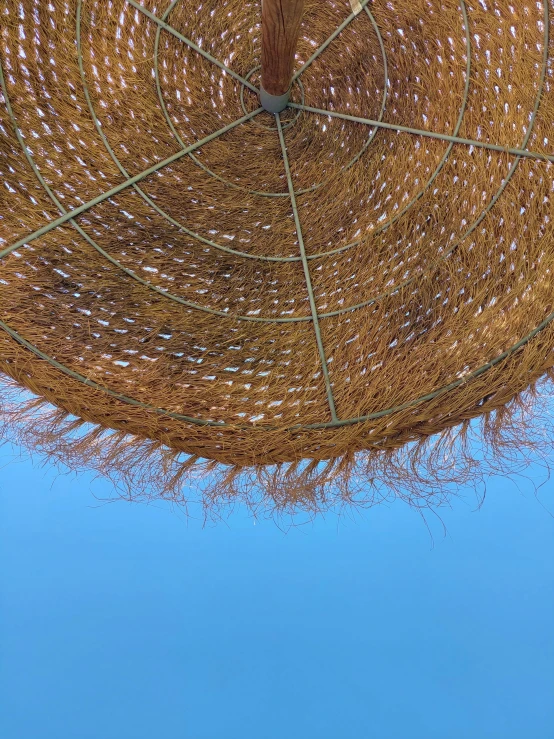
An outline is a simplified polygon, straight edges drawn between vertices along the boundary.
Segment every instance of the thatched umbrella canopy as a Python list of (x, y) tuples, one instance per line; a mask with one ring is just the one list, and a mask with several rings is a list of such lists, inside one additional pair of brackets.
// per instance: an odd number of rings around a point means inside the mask
[[(554, 364), (553, 130), (554, 106), (553, 0), (523, 4), (502, 0), (264, 0), (264, 4), (241, 0), (64, 0), (7, 0), (0, 15), (0, 182), (0, 369), (5, 377), (4, 421), (7, 434), (74, 467), (93, 466), (128, 483), (132, 491), (178, 496), (181, 484), (199, 468), (211, 472), (213, 497), (259, 490), (277, 505), (317, 505), (328, 495), (348, 498), (383, 481), (424, 499), (452, 479), (476, 472), (470, 455), (461, 455), (469, 420), (478, 416), (498, 458), (514, 439), (514, 409), (529, 405), (529, 390)], [(27, 388), (36, 400), (22, 405), (9, 389)]]

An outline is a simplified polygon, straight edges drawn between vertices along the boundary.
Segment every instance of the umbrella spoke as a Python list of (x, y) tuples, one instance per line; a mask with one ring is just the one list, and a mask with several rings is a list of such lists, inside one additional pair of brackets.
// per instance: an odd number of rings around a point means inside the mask
[(508, 147), (496, 144), (449, 135), (422, 129), (418, 129), (391, 123), (359, 117), (330, 110), (316, 108), (293, 102), (289, 102), (290, 107), (314, 114), (337, 118), (379, 128), (412, 134), (418, 136), (437, 139), (443, 141), (496, 151), (516, 156), (554, 162), (554, 154), (545, 154), (528, 150)]
[(367, 4), (370, 0), (363, 0), (360, 6), (360, 9), (355, 12), (352, 12), (345, 20), (318, 48), (309, 58), (304, 64), (293, 76), (292, 83), (306, 70), (333, 41), (350, 23), (360, 12), (363, 8), (369, 13), (366, 8)]
[(262, 111), (262, 107), (242, 117), (195, 143), (123, 182), (89, 201), (59, 217), (0, 252), (0, 259), (17, 249), (40, 237), (80, 215), (84, 212), (119, 193), (124, 190), (178, 160), (184, 156), (226, 133), (242, 123), (246, 122)]
[[(128, 3), (162, 28), (180, 40), (192, 49), (217, 66), (225, 72), (257, 94), (260, 92), (254, 85), (237, 73), (228, 67), (222, 62), (211, 55), (185, 36), (151, 12), (146, 8), (134, 0), (127, 0)], [(178, 2), (175, 0), (169, 10)]]
[(309, 298), (313, 324), (326, 388), (327, 397), (333, 422), (338, 421), (334, 401), (333, 393), (328, 371), (327, 360), (324, 349), (319, 323), (319, 318), (315, 301), (309, 267), (305, 249), (292, 179), (289, 164), (288, 156), (284, 139), (283, 130), (279, 114), (276, 114), (276, 120), (281, 148), (293, 213), (302, 262)]

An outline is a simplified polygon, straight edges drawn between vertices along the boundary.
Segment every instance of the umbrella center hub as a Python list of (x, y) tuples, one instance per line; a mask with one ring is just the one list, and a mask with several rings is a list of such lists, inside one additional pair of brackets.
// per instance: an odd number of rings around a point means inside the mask
[[(261, 87), (260, 65), (251, 69), (244, 77), (259, 89), (258, 95), (254, 94), (251, 89), (242, 84), (240, 88), (240, 103), (245, 115), (262, 106), (271, 116), (281, 112), (281, 122), (283, 129), (288, 128), (296, 123), (303, 111), (288, 107), (289, 100), (303, 104), (305, 100), (305, 94), (301, 79), (297, 78), (292, 84), (287, 94), (283, 96), (271, 96)], [(251, 120), (253, 124), (267, 130), (277, 130), (276, 122), (268, 120), (266, 116), (259, 116)], [(279, 97), (287, 98), (275, 105)]]
[(290, 87), (285, 94), (279, 95), (273, 95), (267, 92), (260, 85), (260, 91), (259, 98), (261, 106), (268, 112), (274, 114), (282, 112), (288, 105), (290, 94)]

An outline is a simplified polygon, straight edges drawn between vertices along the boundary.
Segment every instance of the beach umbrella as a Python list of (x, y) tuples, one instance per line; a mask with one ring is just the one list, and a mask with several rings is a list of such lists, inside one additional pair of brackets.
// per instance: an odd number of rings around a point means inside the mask
[(202, 493), (212, 501), (252, 496), (274, 507), (319, 506), (326, 501), (376, 496), (391, 488), (417, 502), (442, 493), (452, 481), (470, 479), (485, 463), (466, 440), (473, 426), (499, 461), (527, 438), (520, 426), (538, 380), (548, 378), (554, 359), (553, 123), (554, 119), (553, 3), (499, 0), (164, 0), (5, 0), (0, 15), (0, 369), (4, 378), (2, 414), (5, 436), (76, 469), (94, 468), (126, 485), (131, 495), (182, 497), (189, 482), (207, 472)]

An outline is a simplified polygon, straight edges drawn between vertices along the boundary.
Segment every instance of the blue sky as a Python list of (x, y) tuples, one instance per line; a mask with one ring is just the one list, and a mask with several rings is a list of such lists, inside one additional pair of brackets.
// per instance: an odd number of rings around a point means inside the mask
[(491, 478), (485, 503), (478, 512), (471, 495), (441, 513), (448, 533), (430, 518), (433, 539), (418, 516), (400, 503), (339, 519), (331, 514), (311, 524), (283, 531), (270, 521), (254, 522), (243, 509), (225, 522), (205, 527), (165, 508), (124, 503), (99, 505), (93, 496), (108, 496), (109, 486), (90, 477), (57, 477), (50, 468), (35, 468), (3, 449), (0, 473), (0, 736), (12, 739), (295, 739), (554, 739), (554, 493), (548, 482), (536, 497), (530, 483)]

